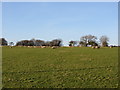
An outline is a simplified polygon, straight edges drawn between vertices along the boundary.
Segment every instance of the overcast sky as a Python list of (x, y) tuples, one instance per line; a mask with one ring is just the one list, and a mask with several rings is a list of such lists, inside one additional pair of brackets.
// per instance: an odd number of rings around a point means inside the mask
[(3, 37), (10, 41), (16, 42), (22, 40), (27, 39), (31, 39), (33, 38), (47, 41), (55, 39), (62, 39), (64, 45), (68, 45), (69, 40), (74, 40), (79, 41), (81, 36), (87, 35), (90, 34), (98, 37), (99, 40), (100, 36), (104, 35), (108, 36), (110, 40), (109, 43), (115, 45), (119, 44), (118, 43), (118, 3), (116, 2), (74, 2), (57, 2), (59, 3), (51, 2), (16, 2), (18, 3), (10, 2), (4, 2), (2, 5), (2, 26), (3, 32), (1, 37)]

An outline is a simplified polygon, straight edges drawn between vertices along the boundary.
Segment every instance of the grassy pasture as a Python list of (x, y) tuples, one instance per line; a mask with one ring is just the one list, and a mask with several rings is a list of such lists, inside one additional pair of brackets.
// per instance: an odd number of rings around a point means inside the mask
[(2, 62), (3, 78), (2, 76), (3, 83), (3, 87), (8, 88), (114, 88), (118, 87), (118, 48), (106, 48), (94, 49), (87, 47), (81, 47), (83, 48), (77, 47), (68, 48), (63, 47), (55, 49), (47, 48), (35, 48), (17, 47), (11, 48), (7, 47), (3, 47), (2, 52)]

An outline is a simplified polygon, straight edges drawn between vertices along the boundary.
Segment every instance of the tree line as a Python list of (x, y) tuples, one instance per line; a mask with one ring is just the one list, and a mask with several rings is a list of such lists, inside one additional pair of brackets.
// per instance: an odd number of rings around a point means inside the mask
[[(15, 46), (62, 46), (62, 40), (60, 39), (55, 39), (51, 41), (46, 41), (40, 40), (32, 39), (30, 40), (22, 40), (17, 42)], [(8, 46), (12, 46), (15, 44), (12, 42), (8, 43), (6, 39), (4, 38), (0, 38), (0, 44), (1, 46), (5, 46), (10, 45)]]
[[(93, 46), (100, 46), (107, 47), (108, 45), (109, 38), (106, 36), (101, 36), (98, 43), (97, 38), (98, 37), (91, 35), (86, 35), (81, 37), (79, 42), (78, 42), (80, 46), (82, 46), (87, 47), (88, 45)], [(77, 43), (77, 41), (70, 41), (69, 44), (69, 46), (75, 46)]]
[[(86, 35), (81, 37), (79, 42), (71, 40), (70, 42), (69, 40), (69, 46), (74, 46), (78, 44), (78, 46), (82, 46), (87, 47), (88, 45), (93, 46), (100, 46), (107, 47), (108, 45), (109, 38), (106, 36), (101, 36), (98, 43), (97, 38), (97, 37), (93, 35)], [(33, 39), (29, 40), (23, 40), (19, 41), (14, 45), (17, 46), (62, 46), (62, 40), (60, 39), (55, 39), (51, 41), (46, 41), (40, 40)], [(1, 46), (5, 46), (10, 45), (8, 46), (12, 46), (15, 44), (12, 42), (7, 43), (9, 42), (4, 38), (0, 38), (0, 44)]]

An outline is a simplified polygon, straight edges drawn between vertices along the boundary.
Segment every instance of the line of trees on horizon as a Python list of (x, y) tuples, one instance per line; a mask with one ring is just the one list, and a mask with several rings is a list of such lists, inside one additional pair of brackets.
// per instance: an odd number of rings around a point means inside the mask
[[(58, 47), (62, 46), (62, 39), (55, 39), (51, 41), (47, 41), (39, 40), (34, 39), (34, 38), (30, 40), (23, 40), (19, 41), (14, 45), (14, 43), (12, 42), (7, 43), (9, 42), (4, 38), (0, 38), (0, 45), (3, 46), (9, 46), (7, 45), (11, 46), (51, 46), (49, 47), (54, 46), (60, 46)], [(70, 42), (69, 40), (69, 46), (77, 46), (75, 45), (80, 46), (85, 46), (83, 47), (92, 46), (98, 46), (107, 47), (108, 45), (109, 38), (106, 36), (101, 36), (98, 43), (97, 38), (98, 37), (91, 35), (86, 35), (81, 37), (79, 42), (71, 40)]]
[[(86, 36), (82, 36), (80, 39), (80, 42), (78, 42), (80, 46), (85, 46), (83, 47), (92, 46), (100, 46), (107, 47), (108, 45), (109, 38), (106, 36), (101, 36), (99, 40), (100, 42), (100, 44), (97, 40), (97, 37), (92, 35), (84, 35)], [(69, 44), (69, 46), (75, 46), (77, 43), (77, 41), (70, 41)]]
[(23, 40), (16, 43), (16, 46), (62, 46), (62, 40), (58, 39), (55, 39), (51, 41), (46, 41), (40, 40), (32, 39), (30, 40)]
[[(58, 47), (62, 46), (62, 40), (60, 39), (55, 39), (51, 41), (49, 41), (37, 40), (33, 38), (34, 39), (28, 40), (22, 40), (17, 42), (15, 46), (60, 46)], [(8, 44), (7, 40), (4, 38), (0, 38), (0, 45), (3, 46), (9, 46), (7, 45), (12, 46), (14, 46), (14, 44), (15, 43), (11, 42)]]

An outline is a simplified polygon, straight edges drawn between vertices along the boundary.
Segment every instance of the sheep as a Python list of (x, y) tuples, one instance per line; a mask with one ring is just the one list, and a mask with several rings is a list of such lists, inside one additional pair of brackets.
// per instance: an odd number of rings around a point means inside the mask
[(42, 46), (41, 48), (46, 48), (46, 46)]
[(97, 49), (101, 48), (99, 46), (95, 46), (96, 50)]
[(101, 47), (99, 46), (92, 46), (93, 49), (99, 49)]
[(27, 46), (30, 48), (32, 48), (32, 46)]
[(58, 47), (54, 46), (50, 48), (55, 49)]
[(36, 46), (32, 46), (35, 48), (36, 48)]
[(110, 48), (113, 48), (113, 46), (110, 46)]
[(95, 46), (92, 46), (93, 49), (95, 49)]
[(12, 48), (12, 46), (9, 47)]

